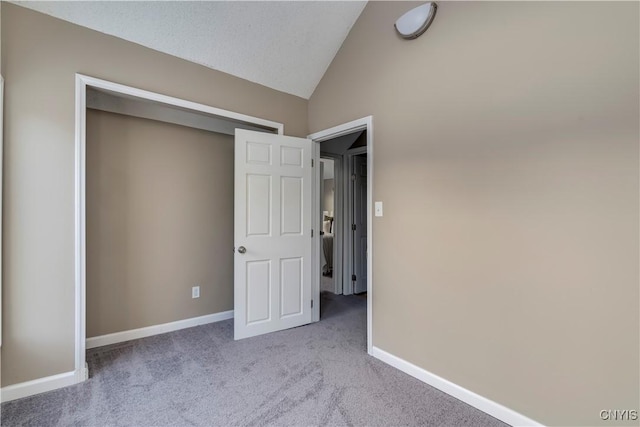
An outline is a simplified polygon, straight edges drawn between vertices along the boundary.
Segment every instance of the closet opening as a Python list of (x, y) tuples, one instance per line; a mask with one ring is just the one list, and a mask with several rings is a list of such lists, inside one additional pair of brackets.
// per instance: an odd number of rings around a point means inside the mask
[[(171, 282), (161, 270), (187, 271), (201, 258), (217, 252), (212, 242), (219, 241), (230, 254), (233, 246), (233, 236), (211, 236), (227, 227), (214, 227), (224, 217), (233, 224), (233, 168), (225, 155), (233, 159), (233, 136), (237, 128), (283, 135), (283, 124), (82, 75), (76, 73), (75, 252), (75, 383), (87, 379), (86, 349), (197, 325), (199, 321), (210, 322), (209, 316), (197, 316), (198, 310), (211, 313), (211, 308), (204, 307), (205, 292), (199, 293), (194, 290), (207, 277), (180, 277), (180, 301), (168, 291), (148, 289), (148, 283)], [(119, 295), (106, 295), (103, 291), (129, 271), (128, 283), (147, 282), (147, 289), (119, 290)], [(91, 319), (91, 332), (87, 328), (88, 311), (105, 301), (114, 307), (115, 314), (106, 319)], [(163, 305), (156, 319), (136, 308), (152, 299), (155, 290), (159, 296), (158, 304)], [(186, 250), (186, 235), (203, 237), (196, 255), (179, 259)], [(88, 132), (99, 134), (104, 129), (109, 137), (88, 148)], [(88, 301), (87, 281), (99, 277), (105, 286), (99, 286)], [(185, 305), (199, 305), (189, 319), (181, 320)], [(143, 143), (127, 147), (126, 140), (146, 134)], [(106, 249), (110, 254), (97, 265), (91, 260)], [(87, 239), (100, 235), (105, 238), (100, 245), (87, 244)], [(136, 257), (128, 257), (118, 242), (126, 242)], [(225, 210), (215, 197), (230, 199)], [(231, 272), (229, 291), (233, 300), (233, 276)], [(145, 266), (136, 264), (148, 264), (144, 274), (133, 270)], [(221, 161), (219, 166), (204, 164), (208, 160)], [(205, 209), (190, 209), (191, 204), (203, 204)], [(218, 179), (211, 174), (226, 173), (227, 178)], [(207, 192), (217, 185), (222, 194)], [(212, 316), (232, 315), (233, 311), (216, 313)], [(140, 160), (139, 164), (125, 164), (133, 158)], [(109, 177), (111, 187), (105, 186), (104, 177)], [(109, 201), (104, 207), (96, 197)], [(103, 221), (108, 216), (116, 222)], [(166, 248), (169, 239), (173, 248)], [(200, 259), (201, 265), (209, 260)], [(169, 230), (175, 226), (180, 230)]]

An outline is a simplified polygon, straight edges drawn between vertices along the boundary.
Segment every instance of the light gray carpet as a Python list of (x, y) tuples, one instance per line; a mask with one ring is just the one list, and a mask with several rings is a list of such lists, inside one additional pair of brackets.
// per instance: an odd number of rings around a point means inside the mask
[(322, 293), (322, 321), (311, 325), (239, 341), (233, 341), (233, 324), (231, 320), (91, 350), (87, 354), (91, 378), (82, 384), (2, 404), (2, 426), (175, 426), (280, 425), (284, 426), (335, 425), (505, 426), (501, 422), (371, 357), (366, 354), (366, 298), (361, 296), (340, 296)]
[(332, 276), (326, 276), (322, 275), (321, 277), (320, 286), (321, 291), (324, 291), (334, 293), (335, 291), (335, 287), (334, 283), (333, 278)]

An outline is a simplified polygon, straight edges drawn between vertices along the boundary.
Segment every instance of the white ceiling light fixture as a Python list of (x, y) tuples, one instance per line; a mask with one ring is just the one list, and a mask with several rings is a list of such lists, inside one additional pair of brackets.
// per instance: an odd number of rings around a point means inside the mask
[(429, 2), (408, 11), (397, 20), (394, 26), (400, 36), (406, 39), (415, 39), (424, 33), (430, 26), (435, 16), (437, 8), (437, 4), (434, 2)]

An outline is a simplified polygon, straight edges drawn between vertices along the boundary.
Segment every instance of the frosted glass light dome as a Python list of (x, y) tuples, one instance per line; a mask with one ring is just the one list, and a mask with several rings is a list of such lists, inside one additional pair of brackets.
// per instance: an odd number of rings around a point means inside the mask
[(410, 39), (417, 38), (427, 30), (436, 14), (437, 6), (436, 2), (429, 2), (408, 11), (398, 19), (394, 25), (397, 31), (403, 38)]

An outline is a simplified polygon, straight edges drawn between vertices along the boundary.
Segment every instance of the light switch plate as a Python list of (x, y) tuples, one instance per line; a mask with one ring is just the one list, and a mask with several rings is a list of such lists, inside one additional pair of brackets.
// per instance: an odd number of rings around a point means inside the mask
[(382, 201), (378, 201), (374, 203), (374, 208), (375, 216), (378, 217), (382, 217), (383, 215), (383, 203)]

